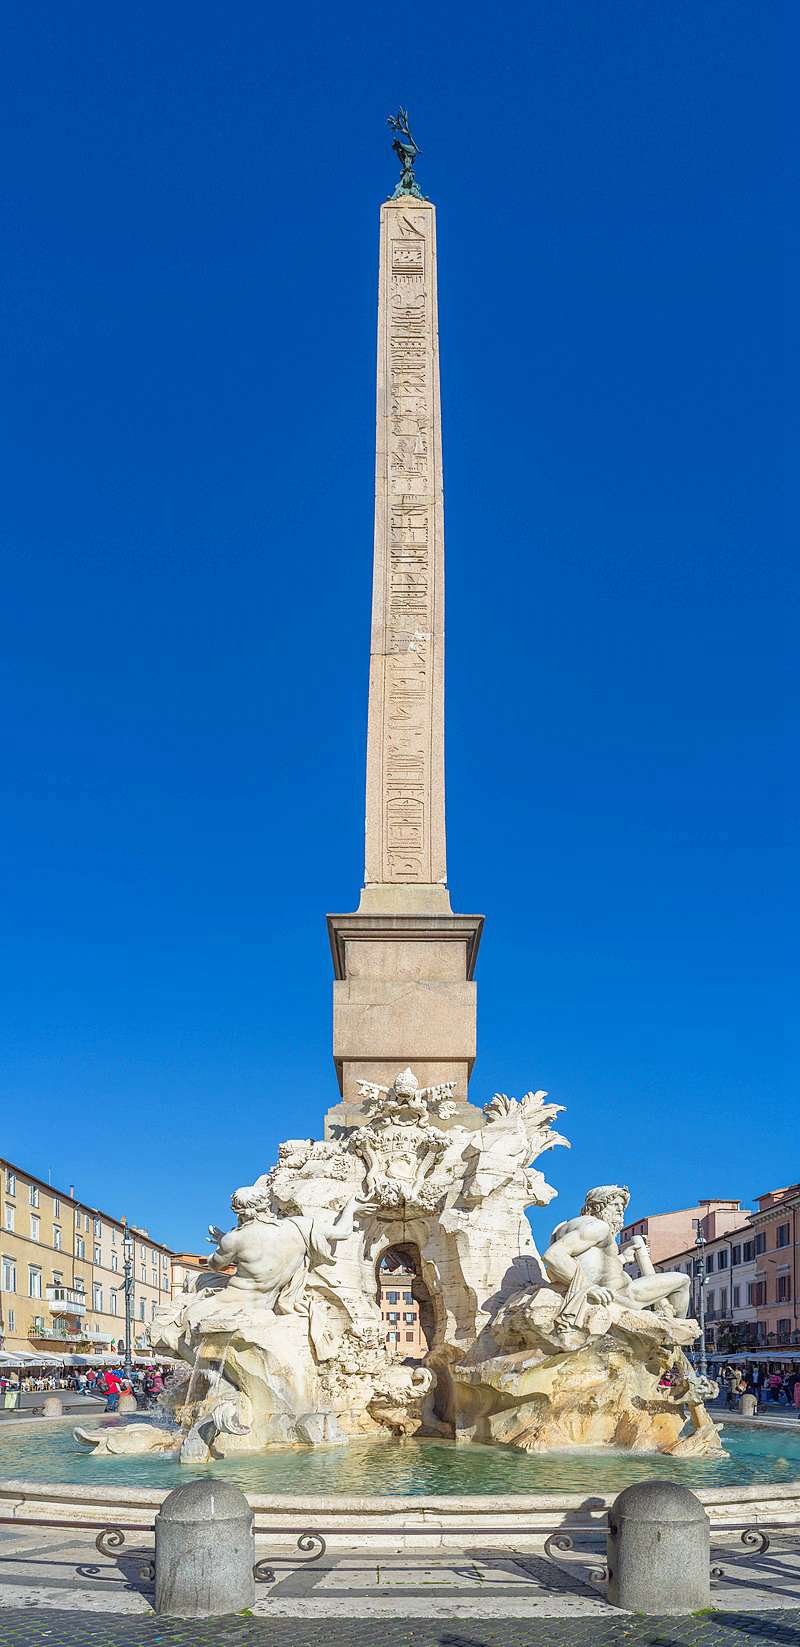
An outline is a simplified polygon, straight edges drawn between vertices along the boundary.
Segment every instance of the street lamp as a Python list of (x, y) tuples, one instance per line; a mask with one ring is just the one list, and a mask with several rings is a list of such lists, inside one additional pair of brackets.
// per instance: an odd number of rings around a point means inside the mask
[(704, 1378), (707, 1373), (706, 1339), (705, 1326), (705, 1296), (706, 1274), (703, 1250), (706, 1243), (706, 1239), (703, 1233), (700, 1219), (693, 1219), (693, 1225), (695, 1232), (695, 1245), (697, 1249), (698, 1256), (695, 1262), (695, 1272), (698, 1278), (699, 1296), (699, 1322), (701, 1330), (700, 1343), (700, 1372)]
[(134, 1242), (130, 1231), (126, 1227), (123, 1237), (123, 1263), (125, 1319), (125, 1358), (124, 1367), (126, 1378), (130, 1380), (132, 1373), (132, 1332), (134, 1281)]

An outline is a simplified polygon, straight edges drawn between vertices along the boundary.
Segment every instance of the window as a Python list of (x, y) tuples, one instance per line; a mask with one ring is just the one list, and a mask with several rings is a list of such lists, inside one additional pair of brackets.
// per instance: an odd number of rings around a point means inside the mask
[(115, 1315), (118, 1313), (118, 1296), (116, 1291), (112, 1289), (110, 1296), (111, 1313)]
[(706, 1274), (712, 1273), (714, 1261), (713, 1255), (707, 1255), (705, 1261), (705, 1268)]
[(791, 1322), (790, 1318), (779, 1318), (777, 1324), (777, 1332), (780, 1337), (788, 1337), (791, 1330)]
[(765, 1232), (762, 1231), (756, 1234), (755, 1239), (755, 1256), (758, 1256), (764, 1253), (766, 1244), (766, 1239)]
[(5, 1175), (5, 1189), (8, 1196), (16, 1196), (16, 1175), (12, 1169), (7, 1168)]
[(56, 1286), (63, 1284), (63, 1272), (54, 1270), (53, 1275), (53, 1285)]
[(717, 1269), (720, 1270), (726, 1269), (728, 1265), (728, 1253), (726, 1249), (719, 1251), (717, 1255)]
[(54, 1218), (60, 1218), (61, 1214), (61, 1202), (59, 1197), (54, 1197), (53, 1204), (53, 1214)]
[(102, 1264), (102, 1256), (101, 1247), (94, 1243), (93, 1252), (93, 1263), (98, 1266)]
[(112, 1226), (111, 1233), (111, 1238), (112, 1246), (116, 1246), (116, 1229)]
[(732, 1263), (734, 1266), (741, 1263), (741, 1244), (733, 1245), (732, 1252)]
[(742, 1250), (742, 1261), (747, 1262), (752, 1261), (754, 1254), (754, 1244), (753, 1240), (748, 1240), (743, 1243)]
[(412, 1323), (416, 1320), (415, 1312), (411, 1311), (406, 1311), (404, 1314), (404, 1320), (407, 1324)]
[(715, 1308), (715, 1303), (716, 1295), (713, 1289), (707, 1293), (707, 1308), (709, 1312), (713, 1311)]
[(16, 1262), (11, 1258), (3, 1256), (2, 1264), (3, 1290), (7, 1292), (16, 1292)]
[(780, 1248), (789, 1247), (790, 1227), (787, 1223), (778, 1226), (776, 1238), (776, 1247)]
[(39, 1337), (44, 1337), (44, 1317), (37, 1315), (33, 1319), (32, 1325), (30, 1331), (30, 1336)]
[(53, 1232), (53, 1245), (55, 1251), (62, 1251), (62, 1232), (60, 1227), (54, 1225)]
[(75, 1242), (75, 1249), (76, 1257), (80, 1259), (85, 1259), (85, 1242), (82, 1236), (76, 1235)]
[(414, 1339), (415, 1333), (406, 1331), (406, 1343), (413, 1343)]
[(405, 1291), (403, 1295), (403, 1301), (405, 1304), (409, 1304), (413, 1303), (413, 1294), (409, 1291)]
[(397, 1323), (399, 1318), (398, 1313), (396, 1312), (390, 1312), (388, 1315), (388, 1319), (390, 1323)]
[(140, 1320), (143, 1321), (145, 1320), (145, 1300), (140, 1298), (139, 1303), (139, 1312)]
[(766, 1290), (764, 1281), (750, 1282), (747, 1287), (747, 1303), (758, 1307), (763, 1306), (766, 1302)]
[(32, 1183), (29, 1186), (29, 1203), (31, 1207), (38, 1208), (39, 1206), (39, 1187)]
[(155, 1317), (156, 1309), (157, 1305), (155, 1299), (151, 1303), (151, 1321), (154, 1321)]
[(100, 1284), (94, 1283), (92, 1290), (92, 1308), (99, 1313), (103, 1313), (103, 1290)]
[(113, 1272), (118, 1272), (118, 1256), (116, 1252), (112, 1252), (111, 1257), (111, 1268)]
[(31, 1239), (38, 1242), (40, 1238), (40, 1217), (30, 1213), (30, 1227)]
[(10, 1308), (7, 1312), (7, 1321), (8, 1331), (11, 1335), (15, 1333), (15, 1310)]
[(140, 1278), (143, 1283), (146, 1283), (146, 1266), (144, 1261), (142, 1261), (140, 1267)]
[(389, 1291), (387, 1294), (387, 1301), (391, 1304), (397, 1304), (399, 1301), (399, 1291)]
[(15, 1227), (15, 1209), (12, 1204), (5, 1204), (5, 1229), (9, 1232), (13, 1232)]
[(42, 1295), (42, 1273), (40, 1268), (33, 1266), (29, 1266), (28, 1274), (29, 1282), (29, 1297), (36, 1299), (41, 1299)]
[(727, 1312), (728, 1306), (728, 1288), (722, 1288), (720, 1292), (720, 1301), (719, 1306), (720, 1314), (724, 1316)]
[(387, 1333), (387, 1338), (389, 1342), (398, 1343), (399, 1341), (399, 1333), (395, 1331)]
[(738, 1285), (734, 1285), (732, 1292), (733, 1307), (736, 1308), (740, 1307), (740, 1303), (741, 1287)]
[(93, 1232), (95, 1237), (98, 1238), (102, 1236), (102, 1223), (99, 1217), (95, 1216), (93, 1222)]
[(777, 1287), (776, 1302), (788, 1301), (791, 1297), (790, 1284), (790, 1276), (787, 1274), (777, 1276)]

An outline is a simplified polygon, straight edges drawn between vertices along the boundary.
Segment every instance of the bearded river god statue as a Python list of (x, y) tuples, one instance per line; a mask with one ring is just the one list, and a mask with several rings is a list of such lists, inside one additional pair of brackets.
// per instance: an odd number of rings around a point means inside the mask
[[(559, 1223), (540, 1259), (525, 1209), (547, 1206), (556, 1193), (533, 1164), (539, 1155), (567, 1142), (551, 1126), (560, 1109), (541, 1090), (517, 1099), (496, 1093), (470, 1125), (462, 1124), (466, 1106), (453, 1104), (450, 1084), (423, 1088), (408, 1068), (389, 1086), (365, 1085), (358, 1124), (338, 1127), (333, 1138), (291, 1140), (281, 1146), (273, 1168), (231, 1196), (236, 1225), (227, 1232), (211, 1227), (214, 1252), (195, 1285), (159, 1311), (148, 1333), (154, 1350), (180, 1358), (168, 1400), (186, 1437), (115, 1433), (114, 1450), (179, 1447), (186, 1462), (279, 1446), (343, 1444), (356, 1436), (428, 1434), (536, 1449), (600, 1444), (697, 1453), (719, 1451), (718, 1432), (705, 1413), (703, 1388), (682, 1351), (700, 1331), (688, 1318), (688, 1278), (655, 1273), (643, 1244), (634, 1250), (639, 1275), (629, 1276), (617, 1243), (629, 1192), (612, 1184), (590, 1191), (579, 1216)], [(405, 1362), (382, 1318), (378, 1275), (385, 1254), (398, 1252), (411, 1267), (429, 1349), (419, 1360)]]
[[(519, 1289), (505, 1299), (462, 1366), (454, 1370), (461, 1424), (473, 1439), (501, 1441), (530, 1451), (603, 1444), (689, 1456), (710, 1456), (722, 1452), (718, 1429), (703, 1405), (718, 1390), (713, 1381), (698, 1377), (683, 1350), (700, 1336), (699, 1324), (688, 1319), (689, 1277), (681, 1272), (655, 1272), (645, 1241), (636, 1238), (622, 1254), (617, 1240), (630, 1198), (627, 1187), (608, 1185), (589, 1190), (580, 1215), (557, 1225), (542, 1259), (542, 1282)], [(640, 1274), (631, 1277), (623, 1260), (635, 1261)]]

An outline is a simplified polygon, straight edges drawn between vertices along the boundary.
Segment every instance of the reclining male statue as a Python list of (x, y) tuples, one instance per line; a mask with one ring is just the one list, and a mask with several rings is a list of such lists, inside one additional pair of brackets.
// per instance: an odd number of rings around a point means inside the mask
[[(644, 1238), (635, 1235), (623, 1255), (616, 1240), (623, 1226), (630, 1193), (626, 1186), (604, 1185), (588, 1191), (580, 1215), (562, 1222), (556, 1228), (541, 1261), (551, 1283), (566, 1295), (562, 1318), (572, 1316), (579, 1325), (587, 1305), (619, 1305), (628, 1310), (640, 1311), (654, 1308), (661, 1316), (687, 1318), (690, 1304), (690, 1277), (681, 1271), (656, 1272)], [(630, 1254), (635, 1259), (640, 1273), (635, 1277), (628, 1276), (622, 1259)]]
[[(557, 1225), (541, 1261), (547, 1279), (539, 1286), (512, 1293), (490, 1327), (496, 1342), (508, 1348), (536, 1343), (546, 1351), (579, 1349), (610, 1332), (661, 1345), (683, 1346), (692, 1343), (700, 1333), (697, 1324), (688, 1318), (690, 1299), (690, 1277), (679, 1271), (655, 1272), (645, 1240), (636, 1236), (623, 1254), (617, 1244), (630, 1196), (626, 1186), (602, 1185), (588, 1191), (580, 1214)], [(625, 1259), (634, 1258), (640, 1272), (637, 1276), (627, 1275)]]

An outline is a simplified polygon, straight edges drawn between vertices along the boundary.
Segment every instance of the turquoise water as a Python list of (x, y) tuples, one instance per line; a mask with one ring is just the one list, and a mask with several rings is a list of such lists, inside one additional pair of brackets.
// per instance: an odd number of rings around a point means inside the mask
[(276, 1451), (263, 1455), (216, 1462), (208, 1466), (182, 1466), (170, 1457), (96, 1458), (73, 1439), (71, 1425), (56, 1424), (11, 1430), (0, 1424), (0, 1477), (74, 1484), (114, 1483), (134, 1487), (170, 1487), (205, 1474), (222, 1477), (253, 1493), (319, 1494), (482, 1495), (569, 1491), (613, 1494), (629, 1483), (652, 1476), (669, 1477), (698, 1488), (737, 1484), (778, 1484), (800, 1479), (800, 1422), (796, 1432), (732, 1427), (723, 1433), (730, 1457), (704, 1462), (674, 1460), (664, 1456), (600, 1450), (528, 1455), (510, 1449), (426, 1440), (362, 1440), (341, 1448)]

